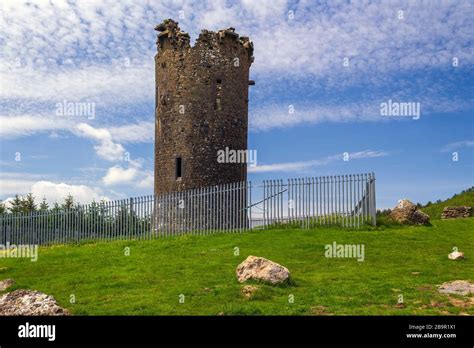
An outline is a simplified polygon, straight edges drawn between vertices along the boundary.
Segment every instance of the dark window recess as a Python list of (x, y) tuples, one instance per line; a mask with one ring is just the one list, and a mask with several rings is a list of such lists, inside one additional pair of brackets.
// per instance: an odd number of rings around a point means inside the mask
[(221, 103), (222, 85), (222, 79), (217, 79), (216, 82), (216, 95), (214, 105), (214, 109), (217, 110), (221, 110)]
[(175, 162), (175, 173), (176, 179), (178, 179), (182, 177), (182, 158), (180, 157), (176, 157)]

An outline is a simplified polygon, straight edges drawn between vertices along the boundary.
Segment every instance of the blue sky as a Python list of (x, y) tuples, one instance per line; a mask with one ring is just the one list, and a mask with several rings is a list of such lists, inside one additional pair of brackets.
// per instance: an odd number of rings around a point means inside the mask
[[(257, 167), (251, 169), (250, 180), (372, 172), (376, 174), (378, 207), (393, 207), (401, 197), (420, 202), (445, 198), (474, 184), (474, 21), (473, 1), (415, 1), (357, 2), (275, 1), (104, 1), (40, 1), (36, 2), (4, 1), (0, 16), (1, 33), (0, 38), (0, 200), (29, 192), (53, 202), (71, 193), (83, 203), (104, 197), (114, 199), (152, 193), (153, 182), (154, 74), (153, 57), (156, 52), (154, 25), (166, 18), (175, 18), (194, 41), (202, 28), (217, 30), (233, 26), (240, 35), (251, 37), (255, 48), (251, 77), (257, 84), (250, 87), (249, 118), (249, 149), (257, 150)], [(420, 118), (381, 116), (380, 104), (389, 101), (420, 104)], [(94, 117), (57, 115), (57, 104), (64, 101), (94, 104)], [(349, 161), (343, 161), (343, 153), (349, 153)], [(453, 152), (457, 153), (458, 161), (453, 161)]]

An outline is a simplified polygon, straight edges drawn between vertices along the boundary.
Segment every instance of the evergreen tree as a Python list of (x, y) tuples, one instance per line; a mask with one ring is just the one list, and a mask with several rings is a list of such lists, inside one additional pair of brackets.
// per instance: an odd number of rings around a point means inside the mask
[(61, 206), (56, 202), (55, 202), (53, 207), (52, 210), (56, 212), (60, 211), (61, 210)]
[(23, 213), (28, 213), (35, 212), (37, 209), (37, 207), (35, 203), (35, 198), (31, 192), (29, 193), (28, 193), (26, 197), (23, 199), (21, 204)]
[(49, 205), (46, 201), (45, 197), (43, 197), (43, 199), (39, 207), (40, 212), (41, 211), (45, 211), (49, 210)]
[(11, 205), (10, 209), (11, 213), (20, 213), (22, 212), (22, 208), (23, 202), (22, 198), (17, 194), (11, 202), (10, 205)]
[(7, 209), (5, 205), (1, 200), (0, 203), (0, 214), (5, 214), (7, 213)]
[(71, 194), (67, 194), (69, 195), (64, 199), (64, 204), (63, 202), (62, 208), (65, 210), (73, 209), (74, 207), (74, 200), (72, 195)]

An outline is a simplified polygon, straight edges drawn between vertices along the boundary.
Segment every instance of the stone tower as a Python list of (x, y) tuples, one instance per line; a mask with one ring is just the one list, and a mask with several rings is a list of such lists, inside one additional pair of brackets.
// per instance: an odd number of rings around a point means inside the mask
[(247, 150), (248, 112), (248, 86), (253, 83), (249, 78), (249, 69), (253, 59), (253, 46), (248, 37), (241, 37), (231, 28), (215, 32), (203, 30), (194, 46), (190, 46), (190, 38), (188, 34), (180, 30), (177, 22), (169, 19), (156, 26), (155, 30), (159, 31), (157, 42), (158, 52), (155, 57), (156, 104), (155, 115), (155, 176), (154, 189), (156, 194), (247, 180), (247, 165), (243, 163), (218, 163), (218, 150)]

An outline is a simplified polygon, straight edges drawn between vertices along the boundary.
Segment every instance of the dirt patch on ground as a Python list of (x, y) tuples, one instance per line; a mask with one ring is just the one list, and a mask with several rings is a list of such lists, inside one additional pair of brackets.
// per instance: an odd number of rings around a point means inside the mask
[(454, 280), (456, 281), (446, 282), (444, 283), (438, 287), (438, 292), (444, 294), (451, 294), (465, 296), (474, 293), (474, 284), (470, 283), (469, 281), (463, 280)]
[(312, 306), (310, 310), (312, 315), (322, 315), (320, 316), (327, 315), (333, 315), (333, 314), (329, 312), (328, 307), (324, 306)]
[(464, 298), (456, 298), (452, 296), (448, 296), (449, 302), (455, 306), (455, 307), (464, 308), (469, 308), (474, 306), (474, 297)]

